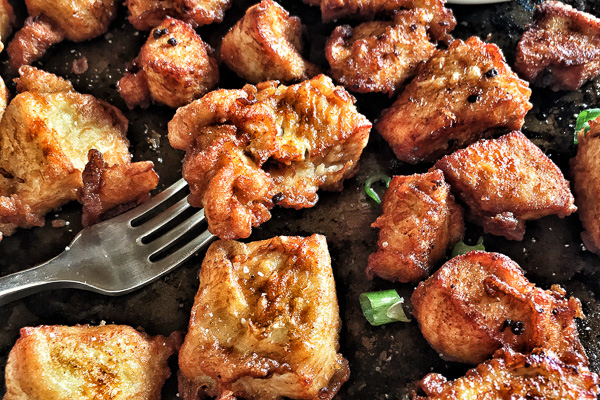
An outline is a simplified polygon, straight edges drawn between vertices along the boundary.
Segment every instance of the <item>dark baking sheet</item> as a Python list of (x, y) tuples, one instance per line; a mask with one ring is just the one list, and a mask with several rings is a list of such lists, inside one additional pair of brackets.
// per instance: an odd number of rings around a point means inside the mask
[[(342, 193), (320, 193), (320, 200), (314, 208), (302, 210), (273, 209), (273, 219), (254, 231), (249, 240), (261, 240), (277, 235), (307, 235), (318, 233), (326, 235), (331, 253), (343, 326), (340, 338), (341, 351), (350, 362), (351, 376), (336, 398), (375, 399), (408, 398), (418, 380), (432, 370), (456, 378), (468, 368), (464, 365), (444, 362), (424, 341), (415, 322), (371, 327), (362, 316), (358, 301), (359, 293), (395, 287), (403, 296), (409, 297), (414, 287), (408, 284), (394, 284), (377, 279), (368, 282), (364, 272), (368, 256), (375, 246), (378, 231), (369, 227), (380, 213), (380, 207), (365, 197), (363, 187), (366, 177), (375, 173), (408, 174), (427, 170), (430, 165), (411, 167), (396, 160), (385, 142), (373, 131), (356, 177), (347, 181)], [(102, 321), (142, 327), (151, 334), (168, 334), (175, 330), (185, 331), (198, 282), (197, 275), (203, 256), (202, 252), (174, 272), (146, 288), (126, 296), (113, 298), (76, 290), (59, 290), (43, 293), (0, 307), (0, 364), (4, 370), (6, 359), (21, 327), (43, 324), (96, 324)], [(93, 94), (118, 106), (130, 120), (129, 137), (135, 160), (152, 159), (161, 178), (160, 188), (166, 187), (180, 177), (182, 153), (170, 148), (166, 134), (167, 123), (175, 111), (155, 105), (147, 110), (128, 111), (116, 92), (116, 84), (127, 64), (135, 57), (147, 34), (136, 32), (126, 21), (126, 10), (121, 6), (119, 16), (108, 33), (92, 41), (78, 44), (66, 42), (52, 48), (37, 66), (71, 79), (78, 91)], [(528, 223), (525, 240), (514, 242), (484, 234), (486, 250), (504, 253), (519, 263), (526, 271), (529, 279), (544, 288), (559, 282), (571, 294), (580, 298), (587, 318), (580, 324), (580, 336), (588, 352), (592, 370), (600, 372), (600, 310), (599, 257), (583, 250), (579, 235), (581, 227), (577, 215), (562, 219), (550, 217)], [(573, 130), (575, 117), (581, 108), (600, 105), (600, 79), (586, 84), (580, 91), (555, 93), (542, 89), (534, 89), (532, 100), (534, 107), (528, 115), (523, 131), (561, 167), (569, 179), (568, 159), (574, 155)], [(62, 251), (81, 227), (78, 204), (71, 204), (47, 217), (47, 227), (20, 231), (0, 243), (0, 276), (15, 272), (46, 260)], [(498, 44), (512, 65), (516, 44), (532, 13), (534, 1), (520, 1), (486, 6), (451, 6), (459, 23), (453, 35), (464, 39), (474, 34)], [(295, 0), (284, 0), (281, 5), (308, 25), (309, 45), (307, 52), (311, 60), (327, 68), (322, 46), (336, 24), (321, 24), (319, 10)], [(253, 1), (236, 0), (223, 23), (198, 29), (204, 40), (217, 48), (222, 36)], [(357, 96), (359, 110), (372, 120), (393, 101), (381, 95)], [(244, 82), (222, 66), (220, 87), (241, 87)], [(79, 77), (71, 72), (72, 61), (81, 57), (89, 59), (89, 70)], [(5, 52), (0, 55), (0, 72), (13, 91), (12, 77)], [(575, 1), (570, 3), (580, 9), (600, 15), (600, 2)], [(165, 385), (163, 399), (176, 399), (176, 383), (173, 376)], [(467, 239), (473, 241), (483, 234), (478, 226), (467, 224)], [(50, 228), (52, 219), (65, 219), (71, 223), (63, 228)], [(23, 7), (16, 4), (21, 21), (24, 17)], [(0, 379), (0, 393), (5, 393), (3, 375)]]

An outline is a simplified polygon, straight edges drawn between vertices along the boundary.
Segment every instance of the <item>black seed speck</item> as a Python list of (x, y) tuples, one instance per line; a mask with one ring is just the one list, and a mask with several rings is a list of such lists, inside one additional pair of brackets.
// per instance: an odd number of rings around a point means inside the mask
[(153, 37), (156, 39), (158, 39), (164, 35), (168, 33), (168, 29), (158, 29), (158, 28), (153, 31)]
[(494, 68), (491, 69), (485, 73), (485, 76), (488, 78), (492, 78), (498, 75), (498, 71)]
[(467, 100), (469, 103), (473, 103), (477, 102), (478, 98), (478, 95), (474, 94), (472, 95), (470, 95), (467, 99)]
[(524, 324), (522, 321), (515, 321), (511, 329), (514, 335), (520, 335), (524, 333), (525, 329)]
[(178, 42), (176, 38), (170, 37), (167, 41), (168, 44), (172, 46), (176, 46)]
[(507, 328), (512, 326), (513, 325), (513, 321), (510, 319), (506, 319), (503, 324), (501, 330), (503, 331)]
[(283, 193), (276, 193), (278, 194), (274, 195), (272, 199), (275, 204), (277, 204), (283, 201), (284, 197)]

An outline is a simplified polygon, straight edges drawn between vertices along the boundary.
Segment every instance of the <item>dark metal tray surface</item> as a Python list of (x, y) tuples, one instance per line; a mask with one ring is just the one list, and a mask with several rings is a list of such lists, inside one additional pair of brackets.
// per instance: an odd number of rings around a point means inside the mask
[[(260, 240), (279, 235), (307, 235), (318, 233), (326, 235), (331, 255), (343, 325), (340, 337), (341, 351), (349, 361), (352, 375), (335, 398), (372, 399), (408, 399), (418, 380), (433, 370), (454, 379), (464, 373), (469, 366), (443, 361), (423, 338), (415, 321), (372, 328), (361, 314), (358, 297), (361, 292), (395, 288), (407, 299), (415, 285), (395, 284), (378, 279), (370, 281), (365, 278), (366, 257), (375, 249), (377, 230), (369, 227), (382, 210), (366, 196), (363, 189), (366, 178), (374, 173), (407, 174), (426, 171), (431, 165), (408, 166), (396, 160), (387, 143), (373, 130), (369, 143), (360, 161), (360, 172), (346, 183), (342, 193), (322, 192), (315, 208), (300, 210), (274, 209), (272, 219), (254, 231), (249, 240)], [(3, 371), (8, 354), (22, 327), (44, 324), (97, 324), (102, 321), (141, 327), (151, 334), (168, 334), (176, 330), (185, 331), (198, 282), (197, 276), (204, 253), (202, 252), (172, 273), (140, 291), (121, 297), (107, 297), (77, 290), (57, 290), (34, 295), (0, 308), (0, 365)], [(117, 93), (116, 84), (123, 74), (125, 67), (138, 53), (147, 36), (146, 32), (136, 32), (126, 19), (126, 9), (121, 5), (118, 17), (107, 34), (86, 43), (65, 42), (51, 48), (37, 66), (71, 80), (78, 91), (92, 94), (119, 107), (130, 121), (129, 134), (134, 160), (153, 160), (161, 179), (159, 190), (180, 178), (182, 153), (171, 148), (167, 139), (167, 124), (175, 110), (160, 106), (128, 111)], [(519, 243), (484, 234), (480, 227), (467, 223), (466, 241), (473, 242), (483, 235), (487, 250), (506, 254), (522, 266), (531, 281), (544, 288), (558, 282), (571, 294), (581, 299), (586, 317), (580, 324), (580, 336), (588, 352), (592, 370), (600, 373), (600, 274), (600, 258), (584, 250), (579, 236), (582, 229), (576, 214), (563, 219), (549, 217), (529, 222), (524, 240)], [(583, 108), (600, 105), (600, 78), (577, 91), (556, 93), (534, 87), (532, 99), (534, 107), (527, 116), (523, 132), (558, 164), (569, 180), (568, 159), (574, 155), (573, 130), (576, 115)], [(79, 204), (70, 204), (47, 216), (46, 227), (20, 231), (0, 242), (0, 276), (33, 266), (60, 253), (81, 228)], [(463, 39), (475, 35), (500, 45), (510, 65), (514, 60), (515, 48), (526, 24), (530, 21), (535, 1), (519, 0), (488, 6), (451, 6), (458, 22), (453, 36)], [(323, 49), (326, 39), (337, 24), (321, 24), (319, 8), (307, 6), (299, 0), (282, 0), (281, 4), (293, 15), (298, 15), (308, 27), (308, 57), (327, 70)], [(240, 0), (234, 2), (223, 23), (197, 29), (203, 39), (217, 49), (223, 35), (241, 16), (252, 1)], [(384, 95), (359, 95), (358, 109), (372, 121), (393, 101)], [(222, 65), (220, 88), (239, 88), (245, 83)], [(8, 66), (6, 51), (0, 55), (0, 73), (14, 94), (13, 73)], [(576, 0), (568, 2), (581, 10), (600, 15), (600, 2)], [(89, 68), (82, 76), (71, 73), (72, 62), (81, 57), (88, 58)], [(163, 388), (163, 399), (176, 399), (177, 387), (174, 373)], [(65, 219), (70, 225), (53, 229), (50, 224), (53, 219)], [(13, 2), (21, 22), (26, 17), (23, 5)], [(0, 394), (5, 392), (3, 372), (0, 380)]]

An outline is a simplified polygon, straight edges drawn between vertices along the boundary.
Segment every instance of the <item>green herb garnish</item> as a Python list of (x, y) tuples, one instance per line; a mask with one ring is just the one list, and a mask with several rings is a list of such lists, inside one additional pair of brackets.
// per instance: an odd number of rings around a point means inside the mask
[(404, 299), (400, 297), (394, 289), (376, 292), (369, 292), (360, 294), (359, 299), (362, 311), (368, 321), (371, 325), (376, 326), (393, 322), (410, 322), (406, 315), (403, 307)]
[(372, 176), (368, 177), (365, 183), (365, 190), (366, 194), (379, 204), (381, 204), (381, 200), (379, 196), (372, 188), (373, 183), (378, 182), (384, 182), (387, 189), (391, 181), (390, 177), (384, 174), (377, 174)]
[(451, 256), (452, 258), (466, 253), (470, 251), (485, 251), (485, 248), (483, 244), (483, 237), (480, 237), (478, 241), (475, 246), (470, 246), (466, 244), (462, 241), (456, 244), (454, 248), (453, 249)]
[(594, 120), (600, 116), (600, 109), (596, 108), (597, 109), (590, 109), (582, 110), (579, 114), (576, 121), (574, 141), (576, 145), (578, 142), (578, 133), (584, 128), (584, 136), (588, 133), (591, 128), (588, 121)]

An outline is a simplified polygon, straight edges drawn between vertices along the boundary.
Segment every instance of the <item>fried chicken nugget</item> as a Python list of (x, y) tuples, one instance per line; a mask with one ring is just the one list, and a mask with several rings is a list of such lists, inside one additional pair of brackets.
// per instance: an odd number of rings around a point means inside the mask
[(118, 325), (109, 325), (97, 326), (79, 325), (74, 327), (64, 326), (43, 326), (21, 328), (20, 337), (9, 354), (6, 370), (6, 382), (7, 392), (3, 400), (32, 400), (110, 399), (117, 400), (135, 399), (144, 400), (160, 400), (162, 386), (171, 373), (166, 361), (178, 349), (181, 342), (181, 335), (174, 334), (167, 338), (160, 336), (151, 337), (128, 326)]
[(190, 25), (179, 20), (167, 17), (149, 36), (138, 57), (134, 60), (133, 73), (126, 73), (117, 85), (121, 97), (126, 101), (127, 106), (131, 109), (138, 105), (146, 108), (151, 100), (176, 108), (185, 105), (202, 96), (217, 86), (219, 79), (218, 63), (212, 55), (212, 48), (201, 39)]
[(109, 166), (130, 164), (131, 156), (128, 150), (129, 143), (125, 136), (128, 121), (118, 109), (91, 96), (75, 92), (69, 82), (54, 75), (25, 65), (20, 70), (21, 78), (16, 79), (19, 94), (9, 103), (0, 127), (0, 232), (7, 235), (12, 233), (17, 226), (25, 227), (42, 226), (47, 212), (75, 199), (78, 191), (82, 186), (82, 172), (86, 166), (88, 153), (92, 148), (100, 151)]
[(536, 86), (546, 86), (555, 91), (562, 90), (576, 90), (589, 80), (594, 78), (600, 74), (600, 20), (592, 15), (575, 9), (569, 5), (556, 1), (546, 1), (537, 5), (533, 17), (533, 22), (524, 33), (517, 47), (515, 69), (520, 75)]
[(214, 242), (208, 250), (200, 271), (200, 285), (192, 308), (189, 329), (179, 355), (180, 377), (179, 391), (184, 400), (202, 399), (207, 395), (225, 399), (245, 398), (250, 399), (280, 399), (284, 396), (294, 399), (331, 399), (349, 376), (348, 364), (338, 351), (340, 319), (330, 258), (325, 237), (317, 234), (308, 237), (279, 237), (246, 244), (230, 240)]
[(213, 23), (219, 23), (223, 21), (225, 11), (231, 7), (231, 0), (126, 0), (125, 3), (129, 11), (129, 21), (137, 30), (149, 30), (157, 26), (168, 16), (178, 19), (190, 24), (194, 28)]
[(571, 173), (573, 177), (574, 191), (576, 195), (576, 201), (579, 217), (585, 230), (581, 235), (581, 237), (587, 249), (595, 253), (600, 255), (600, 166), (599, 162), (600, 158), (600, 117), (594, 121), (588, 122), (591, 128), (587, 134), (583, 130), (578, 133), (578, 147), (576, 157), (571, 160)]
[(564, 299), (565, 291), (555, 284), (549, 291), (540, 289), (526, 279), (521, 268), (513, 261), (502, 254), (477, 251), (472, 251), (450, 260), (439, 270), (415, 289), (411, 298), (414, 309), (413, 313), (426, 340), (446, 360), (475, 364), (483, 362), (501, 347), (508, 347), (516, 351), (528, 352), (536, 348), (548, 349), (557, 353), (562, 360), (570, 364), (588, 365), (587, 357), (578, 337), (575, 317), (583, 318), (579, 300), (575, 298)]
[(437, 40), (449, 40), (449, 32), (453, 30), (456, 25), (456, 21), (451, 10), (445, 7), (446, 0), (335, 0), (320, 0), (321, 11), (323, 22), (329, 22), (344, 17), (355, 18), (363, 20), (372, 20), (375, 16), (383, 14), (392, 15), (399, 10), (408, 9), (416, 9), (420, 8), (428, 10), (432, 15), (432, 19), (430, 27), (433, 38)]
[(440, 374), (433, 373), (426, 376), (420, 383), (421, 389), (426, 393), (426, 397), (416, 396), (413, 400), (448, 400), (463, 399), (478, 400), (501, 399), (535, 399), (558, 400), (595, 400), (600, 390), (598, 386), (598, 375), (583, 366), (575, 366), (566, 364), (559, 360), (553, 352), (545, 350), (538, 349), (531, 354), (521, 354), (508, 349), (501, 349), (496, 352), (493, 359), (467, 372), (465, 376), (449, 382)]
[(487, 233), (503, 236), (512, 240), (522, 240), (525, 232), (525, 221), (555, 214), (562, 218), (573, 213), (577, 210), (567, 181), (558, 167), (536, 146), (520, 132), (513, 132), (498, 139), (482, 140), (439, 160), (434, 166), (442, 170), (453, 191), (468, 207), (468, 218), (481, 225)]
[(533, 105), (528, 101), (531, 94), (528, 84), (517, 77), (506, 63), (500, 50), (496, 45), (483, 43), (478, 37), (471, 37), (465, 41), (455, 40), (447, 50), (440, 50), (418, 70), (417, 75), (406, 87), (392, 106), (384, 111), (375, 128), (391, 146), (395, 154), (400, 160), (413, 164), (423, 161), (434, 161), (444, 155), (470, 144), (483, 137), (489, 137), (498, 129), (518, 130), (523, 125), (525, 115)]
[(231, 29), (223, 39), (221, 47), (221, 60), (239, 76), (251, 83), (256, 83), (268, 80), (278, 80), (286, 82), (303, 80), (311, 78), (319, 73), (318, 67), (302, 57), (303, 43), (302, 33), (307, 29), (301, 22), (299, 18), (294, 16), (290, 17), (289, 13), (277, 3), (271, 0), (263, 0), (258, 4), (250, 7), (242, 18)]
[(427, 9), (415, 9), (406, 11), (400, 11), (395, 14), (393, 22), (375, 21), (363, 23), (354, 28), (348, 25), (338, 26), (327, 41), (325, 50), (327, 59), (331, 67), (333, 78), (349, 90), (360, 93), (381, 92), (392, 95), (403, 86), (406, 81), (414, 76), (418, 65), (432, 57), (435, 51), (435, 45), (429, 41), (428, 32), (433, 16)]
[(28, 65), (42, 57), (49, 47), (65, 39), (77, 42), (89, 40), (106, 32), (110, 23), (116, 17), (117, 0), (25, 0), (29, 15), (24, 26), (15, 36), (8, 46), (7, 51), (9, 55), (11, 67), (16, 70), (23, 65)]
[(0, 0), (0, 52), (4, 49), (4, 45), (12, 32), (14, 26), (16, 22), (16, 18), (14, 14), (12, 6), (8, 2), (7, 0)]
[(442, 171), (436, 170), (423, 174), (417, 174), (409, 176), (394, 176), (382, 202), (383, 214), (370, 226), (380, 228), (376, 252), (370, 255), (366, 272), (369, 277), (376, 275), (387, 280), (403, 282), (417, 282), (427, 277), (429, 272), (464, 235), (464, 223), (461, 208), (456, 204), (450, 191), (450, 187), (445, 181)]
[(358, 160), (368, 140), (371, 124), (364, 116), (358, 113), (354, 104), (355, 99), (340, 87), (336, 87), (328, 77), (320, 75), (312, 79), (288, 87), (272, 81), (262, 83), (257, 86), (247, 85), (242, 90), (219, 90), (211, 92), (187, 106), (178, 109), (168, 126), (169, 141), (174, 148), (186, 151), (183, 167), (183, 176), (189, 184), (191, 193), (188, 199), (191, 205), (204, 208), (210, 231), (221, 238), (248, 238), (252, 229), (270, 218), (269, 210), (276, 204), (297, 209), (315, 206), (318, 199), (317, 190), (341, 190), (343, 180), (354, 175), (358, 169)]

